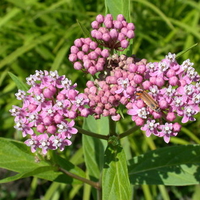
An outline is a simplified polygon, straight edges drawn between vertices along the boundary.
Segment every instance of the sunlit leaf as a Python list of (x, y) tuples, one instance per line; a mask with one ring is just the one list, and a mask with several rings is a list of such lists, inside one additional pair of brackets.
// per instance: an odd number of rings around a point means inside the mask
[(106, 150), (105, 155), (105, 163), (104, 167), (102, 180), (103, 194), (103, 200), (111, 199), (120, 200), (130, 200), (131, 190), (130, 183), (128, 175), (127, 162), (125, 154), (123, 148), (119, 145), (114, 146), (110, 145), (109, 145)]
[(130, 21), (130, 0), (105, 0), (105, 4), (108, 10), (107, 13), (109, 13), (113, 15), (114, 17), (115, 19), (117, 15), (121, 14), (125, 17), (127, 21)]
[(23, 82), (16, 76), (12, 73), (10, 72), (8, 72), (9, 76), (10, 76), (17, 86), (17, 88), (21, 90), (26, 91), (28, 90), (28, 88), (24, 82)]
[(182, 146), (177, 146), (167, 147), (148, 152), (144, 154), (134, 158), (130, 160), (129, 173), (131, 184), (138, 185), (136, 184), (165, 185), (186, 185), (199, 184), (200, 180), (200, 145), (186, 145)]
[[(57, 169), (54, 165), (50, 165), (50, 163), (43, 160), (38, 159), (36, 155), (32, 153), (31, 154), (30, 148), (25, 145), (24, 143), (9, 139), (4, 138), (0, 138), (0, 168), (3, 168), (12, 171), (17, 172), (17, 174), (11, 177), (7, 177), (1, 180), (0, 179), (0, 183), (3, 183), (12, 181), (30, 176), (36, 176), (36, 177), (48, 180), (57, 182), (66, 183), (80, 182), (75, 180), (59, 171)], [(67, 161), (66, 161), (61, 165), (66, 169), (74, 173), (79, 171), (78, 170), (73, 164), (72, 164)]]
[[(94, 138), (89, 136), (83, 135), (83, 147), (85, 160), (86, 164), (89, 174), (92, 178), (92, 179), (97, 181), (99, 179), (101, 170), (102, 170), (104, 161), (104, 155), (105, 147), (107, 142), (103, 140), (97, 139), (99, 138)], [(100, 118), (102, 119), (95, 120), (94, 117), (90, 116), (89, 117), (85, 119), (85, 122), (83, 128), (90, 131), (104, 135), (107, 135), (109, 130), (109, 126), (108, 119), (104, 117)]]

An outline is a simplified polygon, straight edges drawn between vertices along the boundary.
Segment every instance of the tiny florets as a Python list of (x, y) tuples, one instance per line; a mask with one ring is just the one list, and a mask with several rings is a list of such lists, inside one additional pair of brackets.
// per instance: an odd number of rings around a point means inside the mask
[(103, 15), (98, 15), (97, 20), (91, 23), (93, 29), (91, 32), (92, 37), (98, 40), (98, 43), (110, 49), (110, 50), (114, 49), (118, 50), (127, 48), (129, 43), (128, 40), (133, 38), (135, 36), (134, 34), (135, 26), (131, 23), (126, 22), (125, 17), (124, 19), (123, 15), (119, 15), (117, 16), (117, 20), (113, 20), (113, 19), (109, 14), (104, 17)]
[(74, 68), (78, 70), (81, 70), (85, 72), (89, 73), (93, 75), (99, 71), (101, 71), (104, 69), (105, 57), (106, 59), (109, 55), (109, 53), (107, 49), (104, 49), (104, 50), (98, 47), (97, 48), (97, 43), (93, 41), (89, 38), (79, 38), (81, 39), (77, 39), (74, 43), (74, 46), (71, 47), (71, 53), (69, 56), (69, 60), (74, 63)]
[[(148, 136), (150, 133), (148, 127), (149, 121), (157, 119), (159, 126), (154, 127), (152, 133), (160, 137), (164, 137), (165, 142), (169, 142), (171, 136), (176, 136), (179, 131), (173, 131), (173, 123), (168, 123), (166, 122), (164, 126), (162, 123), (163, 120), (170, 122), (173, 122), (178, 116), (182, 118), (182, 123), (195, 120), (194, 116), (200, 111), (199, 106), (199, 89), (195, 86), (196, 82), (200, 80), (200, 77), (197, 73), (192, 67), (192, 73), (189, 73), (194, 75), (188, 75), (188, 68), (184, 66), (186, 65), (191, 67), (192, 65), (188, 59), (181, 65), (178, 64), (175, 59), (175, 54), (169, 53), (161, 62), (149, 63), (146, 66), (146, 70), (143, 76), (143, 85), (148, 82), (148, 86), (145, 85), (149, 92), (149, 96), (145, 96), (141, 99), (147, 104), (147, 108), (150, 115), (144, 115), (144, 112), (138, 111), (138, 101), (133, 98), (131, 101), (132, 103), (132, 107), (130, 110), (130, 103), (128, 109), (128, 114), (132, 116), (133, 121), (138, 117), (148, 120), (143, 124), (141, 129), (146, 131)], [(152, 105), (159, 106), (160, 110), (156, 112), (151, 109)], [(131, 72), (135, 67), (131, 65)], [(138, 87), (142, 90), (144, 88)], [(147, 81), (150, 80), (150, 83)]]
[(16, 95), (17, 99), (23, 101), (22, 107), (14, 106), (10, 111), (15, 118), (15, 129), (22, 131), (23, 138), (28, 135), (29, 139), (24, 142), (31, 147), (32, 152), (35, 152), (38, 148), (42, 149), (43, 155), (47, 153), (48, 149), (62, 149), (71, 144), (70, 137), (78, 132), (74, 125), (74, 119), (79, 116), (86, 117), (91, 114), (97, 119), (103, 116), (105, 117), (110, 116), (112, 120), (117, 121), (121, 119), (119, 108), (121, 104), (127, 109), (127, 114), (131, 116), (132, 121), (144, 131), (148, 137), (152, 134), (159, 137), (163, 137), (166, 143), (170, 142), (170, 137), (177, 135), (182, 126), (176, 120), (180, 117), (182, 123), (195, 120), (194, 116), (200, 112), (199, 104), (200, 102), (200, 77), (193, 66), (189, 59), (180, 64), (176, 60), (176, 54), (169, 53), (159, 62), (149, 62), (145, 59), (139, 59), (134, 56), (119, 55), (112, 52), (122, 51), (129, 46), (129, 42), (135, 35), (134, 31), (135, 27), (133, 23), (128, 23), (120, 13), (115, 21), (110, 13), (106, 16), (98, 15), (92, 24), (91, 38), (80, 38), (75, 40), (70, 53), (69, 58), (75, 69), (94, 75), (93, 79), (87, 82), (83, 93), (79, 93), (76, 89), (76, 84), (72, 85), (72, 82), (64, 76), (59, 76), (57, 71), (51, 72), (36, 70), (35, 75), (30, 75), (27, 79), (27, 84), (31, 86), (27, 92), (20, 90)]
[(85, 94), (79, 93), (76, 89), (75, 91), (76, 84), (72, 85), (71, 81), (64, 77), (58, 75), (57, 71), (51, 72), (43, 71), (36, 71), (36, 74), (32, 75), (26, 80), (29, 85), (31, 80), (32, 87), (26, 92), (19, 90), (16, 95), (18, 99), (23, 101), (22, 107), (13, 106), (13, 107), (10, 111), (13, 116), (15, 116), (15, 129), (22, 131), (23, 137), (29, 136), (31, 138), (25, 141), (26, 144), (31, 147), (32, 152), (35, 152), (37, 148), (42, 149), (43, 155), (47, 153), (48, 149), (58, 149), (63, 150), (65, 146), (71, 145), (70, 139), (72, 135), (77, 133), (77, 129), (73, 127), (74, 125), (74, 119), (78, 116), (82, 116), (87, 117), (90, 113), (89, 109), (84, 106), (88, 104), (88, 100)]
[[(105, 65), (110, 54), (114, 50), (123, 50), (127, 48), (129, 44), (129, 40), (134, 37), (134, 32), (135, 26), (131, 23), (127, 23), (123, 16), (124, 15), (118, 15), (117, 20), (113, 20), (112, 15), (109, 14), (104, 17), (103, 15), (97, 15), (96, 20), (91, 23), (93, 29), (91, 32), (92, 39), (88, 38), (84, 38), (76, 39), (73, 46), (71, 48), (71, 54), (69, 55), (69, 59), (73, 64), (75, 69), (84, 71), (93, 75), (105, 69)], [(104, 46), (107, 49), (103, 49)]]

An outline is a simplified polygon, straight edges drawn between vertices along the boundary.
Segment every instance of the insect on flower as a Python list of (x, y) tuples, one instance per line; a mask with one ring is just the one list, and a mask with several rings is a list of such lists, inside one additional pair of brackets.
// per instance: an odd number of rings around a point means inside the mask
[(158, 104), (147, 92), (143, 90), (144, 91), (137, 91), (136, 95), (141, 99), (142, 99), (147, 106), (153, 110), (157, 112), (160, 112), (160, 108)]

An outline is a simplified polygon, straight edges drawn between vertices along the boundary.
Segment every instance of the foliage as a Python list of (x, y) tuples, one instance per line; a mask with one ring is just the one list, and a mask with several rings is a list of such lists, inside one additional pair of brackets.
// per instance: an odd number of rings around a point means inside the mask
[[(95, 190), (88, 185), (84, 185), (60, 172), (55, 164), (62, 164), (62, 168), (82, 177), (90, 177), (94, 182), (99, 178), (101, 170), (105, 171), (103, 178), (103, 187), (109, 188), (113, 197), (119, 195), (115, 189), (109, 181), (116, 179), (113, 184), (117, 187), (122, 199), (126, 199), (127, 192), (132, 193), (133, 199), (186, 199), (190, 197), (197, 200), (199, 196), (199, 155), (200, 147), (196, 144), (200, 143), (199, 137), (200, 133), (200, 115), (196, 116), (197, 120), (184, 126), (178, 137), (171, 138), (171, 144), (166, 144), (161, 140), (153, 137), (147, 138), (138, 130), (128, 137), (121, 140), (121, 145), (112, 146), (101, 140), (83, 135), (81, 144), (81, 136), (76, 136), (71, 147), (67, 148), (61, 155), (50, 155), (53, 159), (52, 163), (47, 159), (35, 155), (22, 143), (7, 138), (23, 141), (21, 135), (13, 129), (13, 119), (8, 111), (12, 105), (19, 104), (14, 95), (17, 90), (14, 80), (16, 75), (23, 83), (28, 75), (39, 69), (44, 70), (58, 70), (60, 74), (64, 74), (74, 82), (77, 82), (80, 89), (84, 88), (87, 77), (74, 70), (68, 59), (70, 47), (76, 38), (84, 37), (77, 21), (86, 29), (90, 31), (90, 24), (97, 14), (111, 13), (115, 16), (120, 13), (125, 13), (126, 19), (132, 21), (136, 26), (136, 36), (132, 45), (131, 52), (141, 58), (145, 58), (152, 62), (162, 59), (167, 52), (178, 53), (189, 48), (194, 44), (199, 43), (200, 37), (199, 33), (200, 29), (199, 23), (200, 3), (194, 0), (174, 1), (160, 1), (134, 0), (127, 3), (121, 0), (114, 1), (106, 0), (106, 8), (102, 0), (79, 0), (75, 1), (69, 0), (48, 1), (30, 0), (1, 0), (0, 5), (0, 105), (0, 118), (1, 147), (0, 152), (1, 158), (0, 167), (18, 173), (8, 177), (2, 176), (1, 184), (28, 177), (33, 176), (28, 199), (34, 199), (39, 198), (37, 184), (41, 179), (45, 179), (43, 194), (45, 199), (73, 199), (77, 198), (90, 199), (96, 199)], [(104, 118), (97, 121), (89, 118), (84, 121), (83, 127), (100, 134), (108, 134), (108, 122)], [(180, 62), (189, 57), (199, 73), (200, 48), (199, 44), (179, 57)], [(122, 133), (133, 125), (129, 118), (124, 118), (117, 126), (118, 133)], [(132, 185), (139, 185), (129, 188), (122, 188), (129, 182), (128, 177), (122, 180), (122, 175), (127, 169), (122, 167), (127, 161), (122, 159), (125, 154), (128, 161), (129, 178)], [(8, 198), (7, 190), (2, 184), (0, 196), (2, 200)], [(112, 154), (116, 154), (115, 158), (121, 162), (112, 161)], [(10, 199), (20, 198), (16, 192)], [(8, 72), (12, 72), (12, 79), (8, 76)], [(86, 163), (86, 172), (82, 172), (85, 167), (83, 163)], [(176, 187), (180, 185), (191, 185), (193, 186)], [(82, 125), (82, 121), (77, 121), (78, 125)], [(69, 183), (68, 187), (62, 183)]]

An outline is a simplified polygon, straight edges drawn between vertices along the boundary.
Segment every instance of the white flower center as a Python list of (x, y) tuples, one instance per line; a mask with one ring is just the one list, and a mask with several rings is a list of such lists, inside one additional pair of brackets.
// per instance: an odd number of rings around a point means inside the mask
[(142, 108), (138, 110), (138, 116), (142, 118), (146, 119), (148, 114), (149, 114), (145, 108)]

